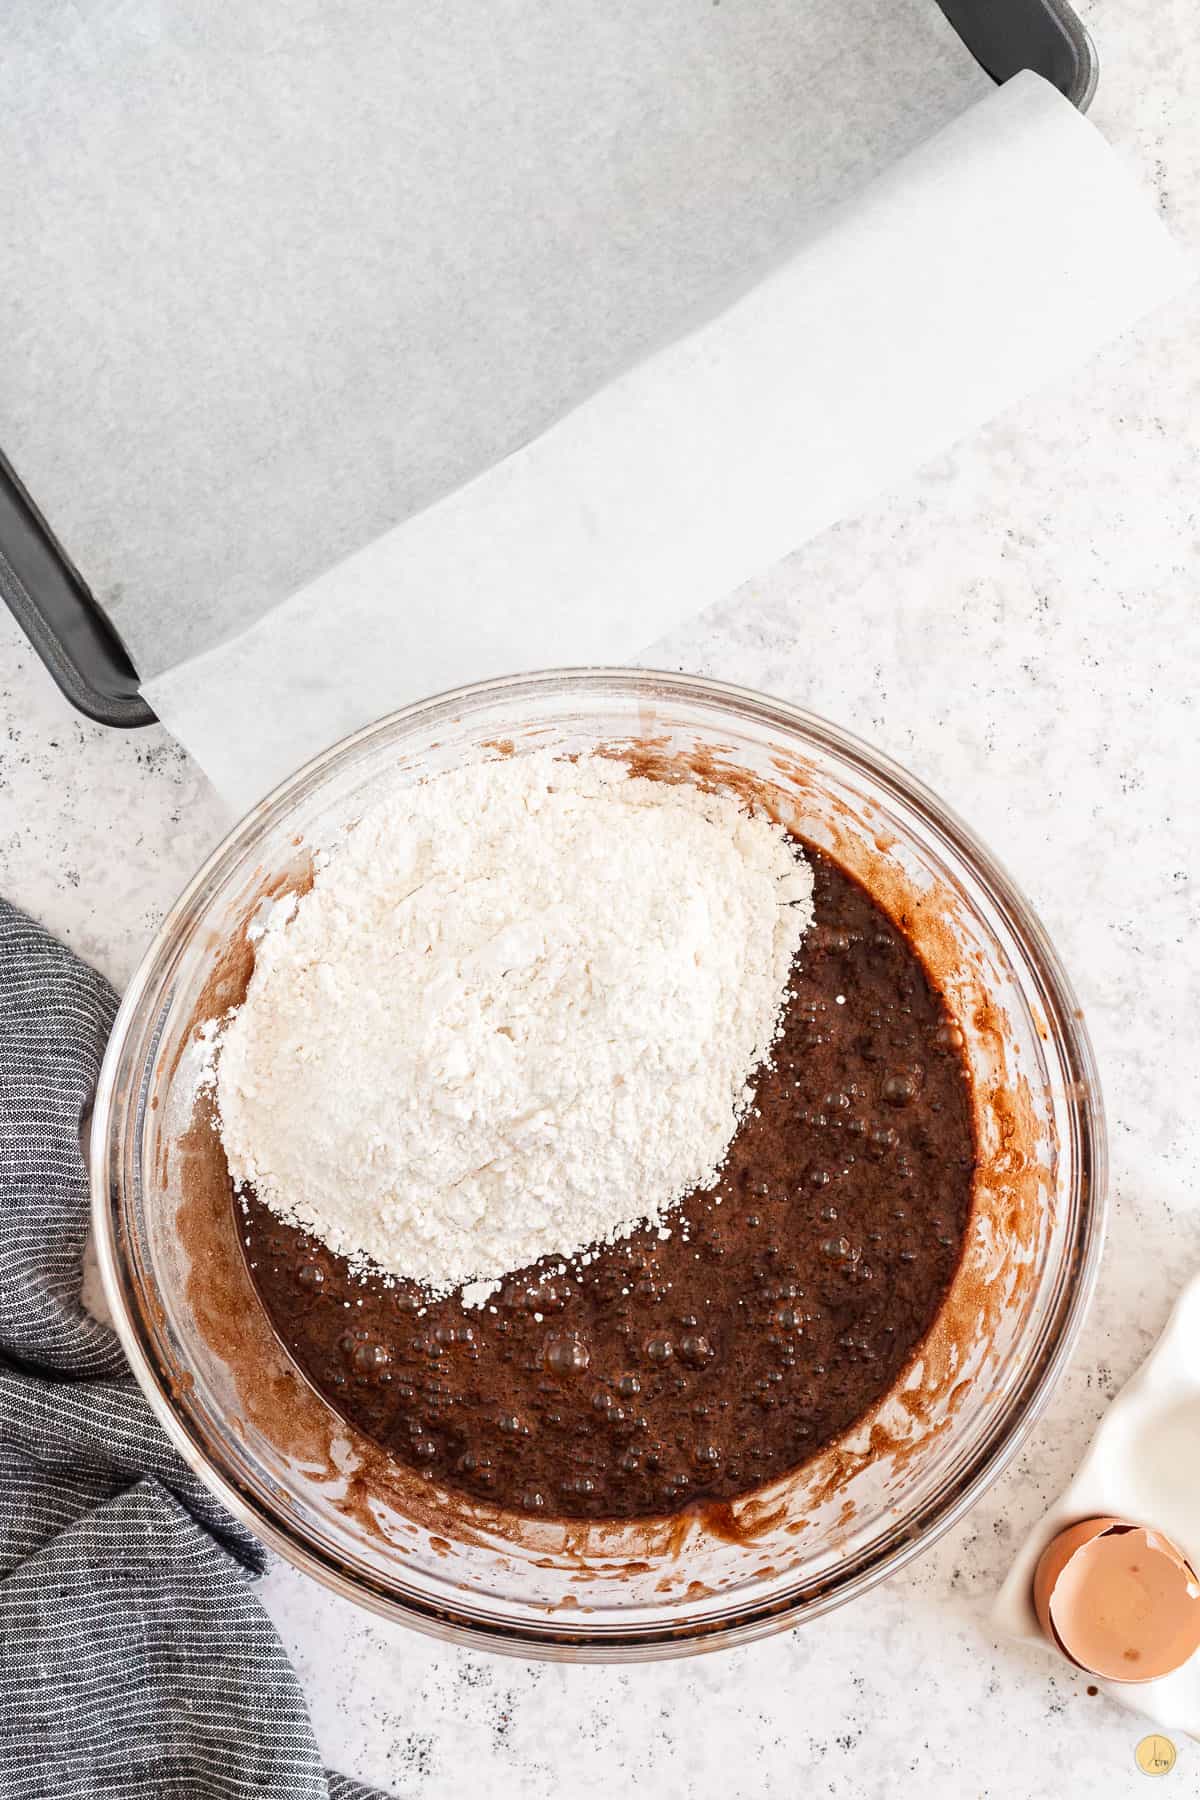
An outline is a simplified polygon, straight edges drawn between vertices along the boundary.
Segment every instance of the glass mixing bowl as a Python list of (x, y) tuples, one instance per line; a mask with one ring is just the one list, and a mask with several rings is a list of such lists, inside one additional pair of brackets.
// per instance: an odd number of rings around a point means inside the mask
[[(992, 856), (927, 790), (884, 757), (811, 713), (717, 682), (665, 673), (605, 669), (539, 673), (469, 687), (407, 708), (334, 746), (278, 788), (231, 831), (172, 909), (125, 994), (98, 1085), (91, 1138), (96, 1238), (108, 1299), (131, 1366), (178, 1451), (234, 1514), (297, 1566), (363, 1605), (443, 1637), (526, 1655), (598, 1660), (675, 1656), (752, 1639), (831, 1609), (897, 1570), (956, 1522), (1017, 1451), (1063, 1368), (1091, 1293), (1102, 1242), (1105, 1181), (1102, 1110), (1092, 1054), (1071, 988), (1039, 923)], [(797, 1472), (740, 1502), (660, 1519), (602, 1524), (529, 1521), (482, 1508), (396, 1467), (334, 1417), (281, 1351), (247, 1283), (203, 1093), (203, 1023), (240, 997), (249, 964), (246, 929), (264, 898), (303, 883), (314, 851), (359, 814), (385, 782), (419, 778), (484, 757), (548, 746), (567, 754), (634, 742), (671, 773), (748, 791), (858, 876), (908, 932), (942, 987), (970, 1060), (980, 1167), (964, 1259), (942, 1312), (901, 1381), (865, 1420)]]

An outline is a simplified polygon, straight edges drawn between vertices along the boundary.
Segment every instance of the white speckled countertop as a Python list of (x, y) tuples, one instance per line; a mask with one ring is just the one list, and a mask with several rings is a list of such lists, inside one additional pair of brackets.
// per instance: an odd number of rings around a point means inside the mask
[[(401, 1794), (448, 1800), (475, 1786), (494, 1798), (550, 1791), (595, 1800), (643, 1789), (665, 1800), (759, 1800), (813, 1793), (881, 1800), (923, 1789), (1026, 1800), (1140, 1795), (1136, 1719), (1087, 1694), (1084, 1679), (989, 1637), (985, 1611), (1017, 1540), (1073, 1469), (1109, 1396), (1146, 1353), (1186, 1275), (1200, 1265), (1200, 905), (1195, 876), (1198, 823), (1193, 774), (1200, 723), (1200, 297), (1195, 295), (759, 580), (644, 659), (715, 674), (808, 704), (867, 736), (932, 784), (983, 834), (1039, 908), (1079, 988), (1105, 1080), (1113, 1163), (1111, 1231), (1098, 1294), (1071, 1368), (1022, 1456), (955, 1532), (906, 1572), (845, 1611), (750, 1649), (646, 1669), (552, 1668), (448, 1650), (362, 1615), (284, 1567), (268, 1576), (263, 1594), (302, 1673), (329, 1762)], [(0, 616), (0, 886), (119, 982), (127, 978), (157, 918), (223, 827), (205, 779), (159, 730), (110, 734), (84, 723), (62, 701), (6, 614)], [(1092, 115), (1154, 189), (1177, 233), (1200, 245), (1200, 24), (1192, 0), (1108, 0), (1085, 9), (1101, 50), (1102, 84)], [(1165, 1793), (1200, 1793), (1200, 1744), (1183, 1739)]]

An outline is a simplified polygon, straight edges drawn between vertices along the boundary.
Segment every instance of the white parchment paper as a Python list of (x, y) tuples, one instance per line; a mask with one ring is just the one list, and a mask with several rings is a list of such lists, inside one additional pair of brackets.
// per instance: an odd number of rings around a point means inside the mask
[(244, 0), (4, 0), (0, 63), (0, 442), (149, 677), (232, 633), (339, 560), (514, 450), (611, 379), (778, 266), (828, 206), (850, 194), (990, 87), (932, 0)]
[(864, 501), (871, 493), (1089, 353), (1190, 278), (1189, 267), (1100, 135), (1046, 83), (1026, 73), (972, 106), (827, 219), (786, 263), (714, 319), (655, 353), (514, 454), (350, 557), (218, 647), (150, 681), (145, 690), (161, 717), (197, 757), (234, 808), (243, 806), (336, 736), (401, 704), (470, 679), (528, 667), (625, 659)]
[(1072, 366), (1182, 281), (1180, 259), (1097, 135), (1052, 90), (1021, 76), (998, 96), (932, 0), (614, 0), (597, 9), (568, 0), (330, 0), (223, 6), (208, 0), (11, 0), (0, 66), (0, 442), (128, 644), (151, 702), (238, 808), (339, 733), (412, 698), (475, 677), (547, 662), (625, 659), (1064, 366)]

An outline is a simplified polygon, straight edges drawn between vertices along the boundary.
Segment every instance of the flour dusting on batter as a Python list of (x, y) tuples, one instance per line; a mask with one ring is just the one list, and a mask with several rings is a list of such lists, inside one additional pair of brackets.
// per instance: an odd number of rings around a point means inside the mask
[(341, 1254), (444, 1294), (467, 1283), (476, 1303), (507, 1272), (549, 1255), (572, 1256), (666, 1217), (684, 1194), (713, 1184), (778, 1030), (790, 966), (812, 917), (812, 870), (783, 829), (724, 794), (634, 776), (623, 762), (597, 756), (570, 762), (539, 753), (496, 760), (394, 790), (369, 811), (317, 871), (311, 890), (266, 920), (245, 1001), (220, 1032), (216, 1079), (221, 1136), (234, 1181)]

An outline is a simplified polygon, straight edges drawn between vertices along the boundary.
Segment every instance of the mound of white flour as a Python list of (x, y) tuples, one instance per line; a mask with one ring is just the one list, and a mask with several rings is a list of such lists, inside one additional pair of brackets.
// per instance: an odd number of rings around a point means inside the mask
[(343, 1253), (443, 1293), (466, 1283), (488, 1283), (545, 1255), (569, 1256), (663, 1217), (692, 1188), (712, 1184), (777, 1030), (791, 961), (812, 918), (812, 872), (781, 829), (722, 795), (632, 776), (624, 763), (598, 758), (567, 763), (544, 753), (502, 759), (395, 790), (348, 833), (293, 908), (277, 909), (259, 944), (247, 996), (220, 1035), (216, 1081), (221, 1134), (234, 1182), (251, 1185), (269, 1207)]

